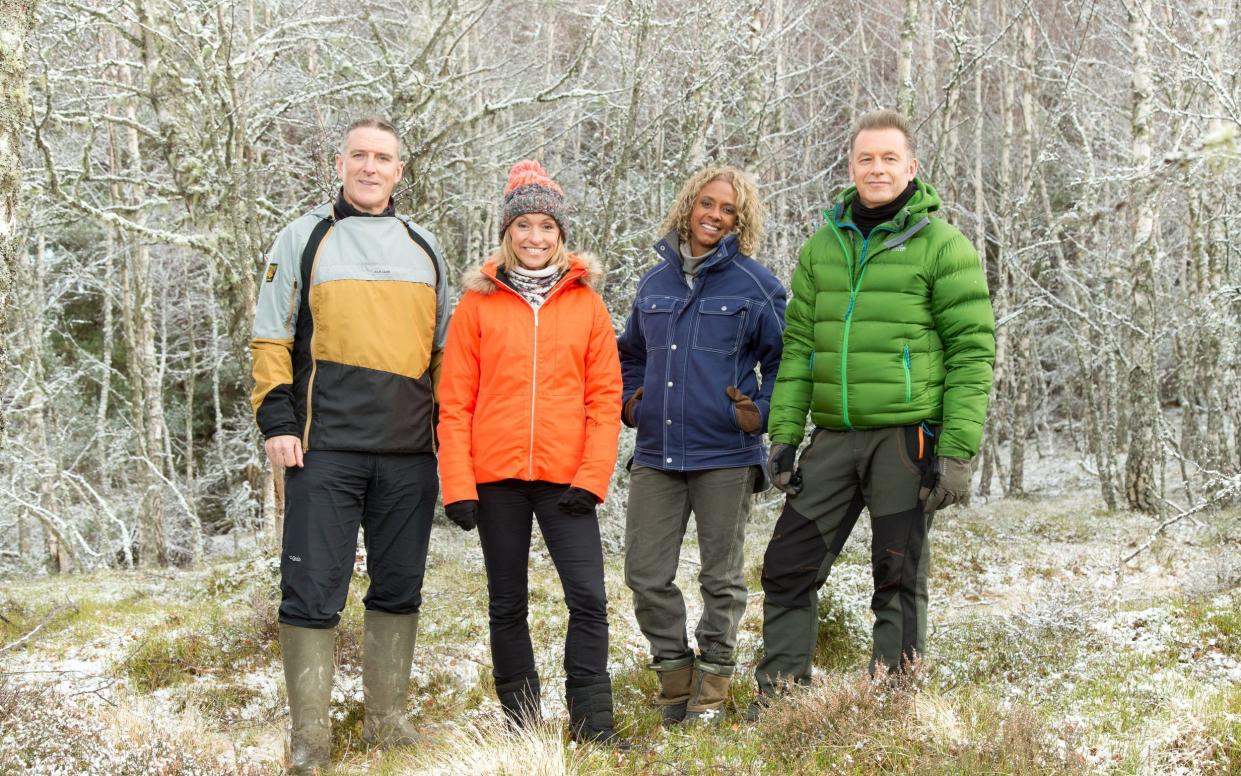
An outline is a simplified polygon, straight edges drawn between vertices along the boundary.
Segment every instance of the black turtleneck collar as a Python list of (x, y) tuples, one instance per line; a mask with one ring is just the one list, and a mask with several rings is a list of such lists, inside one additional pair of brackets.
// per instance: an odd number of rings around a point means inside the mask
[(855, 198), (851, 206), (851, 213), (853, 222), (861, 232), (864, 237), (868, 237), (873, 228), (894, 218), (917, 190), (915, 180), (911, 179), (904, 191), (889, 203), (873, 208), (862, 205), (859, 199)]
[(387, 207), (381, 213), (369, 213), (359, 210), (349, 203), (343, 193), (343, 187), (341, 187), (334, 205), (335, 217), (338, 219), (349, 217), (390, 217), (395, 215), (395, 204), (394, 199), (390, 197)]

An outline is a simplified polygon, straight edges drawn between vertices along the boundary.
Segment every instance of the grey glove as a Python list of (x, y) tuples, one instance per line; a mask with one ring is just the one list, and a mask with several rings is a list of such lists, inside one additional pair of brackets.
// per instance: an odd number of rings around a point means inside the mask
[(938, 476), (933, 489), (924, 485), (920, 490), (919, 497), (924, 505), (924, 511), (928, 514), (961, 501), (968, 495), (971, 486), (972, 474), (970, 461), (953, 457), (941, 456), (938, 460)]
[(774, 486), (789, 496), (796, 496), (802, 489), (802, 479), (800, 473), (796, 471), (795, 464), (797, 450), (796, 447), (781, 443), (772, 443), (769, 449), (767, 472)]

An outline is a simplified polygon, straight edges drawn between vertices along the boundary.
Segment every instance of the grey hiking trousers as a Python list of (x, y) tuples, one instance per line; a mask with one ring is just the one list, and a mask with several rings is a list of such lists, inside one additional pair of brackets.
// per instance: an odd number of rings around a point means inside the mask
[(798, 462), (804, 486), (800, 493), (787, 499), (765, 553), (761, 580), (764, 593), (763, 657), (755, 671), (760, 693), (773, 693), (778, 679), (808, 684), (816, 645), (818, 594), (864, 506), (869, 508), (873, 536), (871, 549), (874, 590), (871, 606), (874, 613), (872, 671), (880, 663), (895, 671), (925, 649), (930, 516), (925, 514), (918, 492), (934, 460), (934, 428), (921, 425), (864, 430), (834, 431), (817, 428)]
[(754, 466), (681, 472), (636, 465), (632, 469), (626, 527), (625, 556), (625, 579), (633, 594), (636, 618), (651, 647), (653, 663), (689, 656), (684, 597), (675, 582), (681, 547), (691, 511), (696, 517), (701, 565), (698, 578), (704, 608), (695, 631), (700, 656), (707, 662), (719, 665), (733, 665), (737, 631), (748, 598), (744, 572), (744, 537), (757, 472)]

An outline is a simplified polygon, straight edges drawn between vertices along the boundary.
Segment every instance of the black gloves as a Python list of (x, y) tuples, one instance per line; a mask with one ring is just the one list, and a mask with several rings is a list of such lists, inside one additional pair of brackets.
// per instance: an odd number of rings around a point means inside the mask
[(802, 490), (802, 479), (795, 467), (797, 448), (783, 443), (774, 443), (770, 445), (767, 467), (768, 474), (774, 486), (789, 496), (796, 496)]
[(447, 517), (464, 531), (471, 531), (477, 526), (478, 500), (462, 500), (445, 505), (445, 512)]
[(559, 499), (557, 505), (565, 514), (576, 516), (594, 516), (598, 500), (594, 494), (586, 490), (570, 486), (565, 491)]

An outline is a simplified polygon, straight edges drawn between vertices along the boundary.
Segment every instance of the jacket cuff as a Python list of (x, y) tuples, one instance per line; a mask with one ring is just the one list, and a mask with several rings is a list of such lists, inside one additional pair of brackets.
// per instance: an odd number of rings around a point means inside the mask
[(301, 431), (295, 426), (285, 426), (281, 425), (261, 429), (265, 440), (278, 436), (293, 436), (301, 438)]
[(766, 433), (770, 414), (770, 401), (766, 399), (756, 399), (754, 402), (760, 414), (761, 422), (761, 428), (759, 434)]

